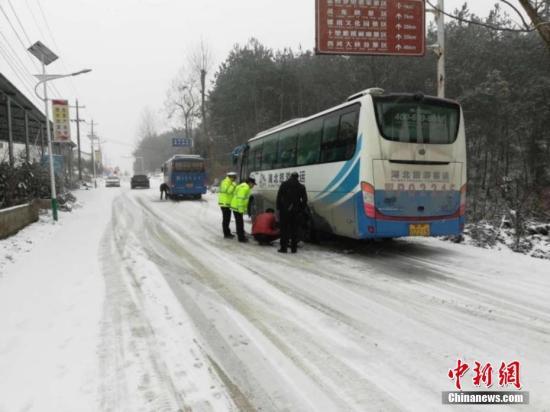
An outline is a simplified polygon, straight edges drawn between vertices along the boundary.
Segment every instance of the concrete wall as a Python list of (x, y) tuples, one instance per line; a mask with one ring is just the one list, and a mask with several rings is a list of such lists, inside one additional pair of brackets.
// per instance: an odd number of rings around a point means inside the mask
[(0, 239), (3, 239), (14, 234), (26, 226), (38, 220), (39, 212), (39, 204), (34, 202), (33, 203), (16, 206), (4, 209), (0, 209)]

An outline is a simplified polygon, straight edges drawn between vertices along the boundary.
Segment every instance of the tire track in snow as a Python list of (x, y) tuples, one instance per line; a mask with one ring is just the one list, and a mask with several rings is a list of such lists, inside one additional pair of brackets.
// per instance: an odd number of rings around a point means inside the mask
[[(465, 276), (452, 264), (435, 264), (429, 259), (442, 254), (441, 248), (415, 244), (404, 241), (385, 249), (363, 251), (363, 246), (358, 245), (359, 253), (343, 256), (324, 247), (307, 246), (307, 253), (290, 261), (277, 255), (272, 249), (213, 240), (221, 235), (211, 220), (219, 221), (218, 213), (209, 212), (202, 204), (198, 219), (195, 204), (176, 208), (166, 213), (139, 198), (139, 204), (155, 215), (154, 220), (165, 223), (178, 234), (172, 242), (181, 244), (182, 250), (191, 247), (190, 254), (196, 253), (198, 245), (212, 251), (212, 259), (230, 259), (232, 254), (253, 253), (257, 257), (244, 259), (241, 269), (253, 273), (287, 296), (349, 327), (354, 340), (361, 331), (368, 336), (370, 341), (378, 341), (378, 350), (368, 347), (356, 354), (361, 357), (368, 357), (369, 352), (377, 352), (384, 360), (385, 365), (393, 366), (403, 384), (437, 395), (433, 388), (449, 388), (445, 383), (446, 368), (451, 367), (459, 353), (469, 353), (483, 360), (496, 358), (505, 359), (518, 355), (534, 363), (549, 363), (550, 357), (541, 348), (548, 345), (550, 326), (542, 315), (535, 323), (538, 308), (548, 307), (538, 299), (527, 305), (512, 294), (513, 289), (505, 289), (499, 298), (491, 294), (492, 283), (499, 284), (492, 275), (467, 268)], [(421, 382), (415, 382), (420, 358), (425, 360), (430, 374)], [(339, 291), (348, 297), (348, 302), (319, 292), (333, 289)], [(293, 322), (273, 316), (264, 320), (269, 325), (278, 322)], [(365, 319), (358, 318), (358, 311), (351, 304), (364, 305)], [(383, 384), (387, 390), (389, 399), (395, 392), (395, 386)], [(301, 272), (294, 280), (284, 275)], [(292, 341), (287, 343), (294, 350), (300, 346)], [(417, 253), (421, 258), (411, 257), (406, 253)], [(254, 290), (242, 288), (254, 297)], [(522, 283), (527, 287), (530, 283), (525, 279)], [(283, 333), (293, 332), (291, 327)], [(387, 328), (393, 321), (396, 326)], [(418, 336), (410, 334), (413, 329)], [(222, 286), (225, 279), (220, 276)], [(332, 260), (326, 261), (328, 254)]]
[[(104, 343), (100, 349), (101, 361), (104, 383), (101, 389), (103, 410), (190, 411), (236, 410), (225, 394), (222, 382), (214, 378), (215, 374), (207, 364), (207, 359), (202, 353), (199, 342), (193, 339), (193, 330), (188, 326), (177, 326), (188, 322), (184, 315), (179, 322), (173, 319), (172, 311), (177, 317), (178, 310), (173, 311), (168, 300), (159, 301), (167, 296), (162, 293), (162, 286), (165, 282), (161, 274), (144, 265), (141, 241), (145, 234), (144, 228), (140, 223), (143, 219), (143, 211), (131, 205), (132, 201), (124, 193), (113, 204), (112, 228), (106, 231), (102, 253), (108, 295), (105, 304), (104, 329)], [(160, 284), (161, 290), (155, 284)]]
[(174, 385), (159, 354), (159, 349), (152, 326), (144, 315), (143, 304), (139, 289), (139, 284), (129, 263), (131, 259), (128, 248), (128, 240), (131, 234), (127, 229), (131, 223), (121, 211), (121, 202), (118, 198), (113, 204), (112, 227), (105, 233), (100, 257), (103, 267), (107, 295), (104, 305), (104, 319), (102, 327), (104, 342), (99, 350), (103, 384), (101, 390), (101, 406), (104, 411), (134, 410), (162, 411), (189, 410)]
[[(184, 228), (176, 234), (164, 226), (163, 220), (175, 224), (175, 219), (159, 215), (150, 205), (138, 199), (139, 203), (151, 213), (152, 219), (146, 224), (152, 226), (159, 235), (159, 240), (164, 241), (165, 247), (171, 250), (174, 257), (184, 261), (192, 267), (191, 271), (199, 276), (199, 282), (208, 285), (225, 299), (228, 305), (235, 307), (245, 316), (255, 315), (250, 320), (254, 325), (259, 330), (275, 344), (277, 348), (296, 364), (325, 390), (329, 390), (337, 398), (347, 392), (348, 401), (340, 403), (350, 408), (363, 409), (359, 405), (379, 405), (380, 408), (388, 410), (398, 410), (397, 401), (388, 394), (380, 396), (381, 389), (377, 387), (372, 376), (370, 378), (331, 354), (324, 346), (318, 344), (320, 336), (304, 330), (301, 324), (290, 316), (286, 318), (279, 316), (271, 310), (265, 308), (264, 297), (258, 290), (251, 290), (237, 280), (236, 285), (228, 286), (234, 280), (224, 276), (222, 270), (216, 272), (211, 269), (213, 263), (210, 259), (207, 263), (186, 250), (193, 240)], [(233, 257), (212, 249), (210, 245), (201, 242), (201, 246), (219, 258), (223, 258), (228, 263)], [(287, 297), (268, 304), (274, 306), (289, 299), (297, 299), (287, 290), (276, 289)], [(236, 295), (246, 290), (246, 302)], [(237, 266), (237, 271), (248, 271), (246, 266)], [(338, 377), (338, 381), (331, 381), (330, 376)], [(160, 256), (166, 256), (161, 251)], [(318, 312), (318, 306), (313, 309)]]

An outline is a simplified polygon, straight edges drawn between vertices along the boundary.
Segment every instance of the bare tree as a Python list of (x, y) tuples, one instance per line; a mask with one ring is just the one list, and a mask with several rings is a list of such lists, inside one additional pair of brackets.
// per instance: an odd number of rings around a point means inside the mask
[(516, 0), (526, 13), (528, 21), (518, 6), (512, 2), (515, 0), (498, 0), (505, 4), (514, 11), (517, 16), (521, 20), (521, 24), (516, 23), (514, 28), (507, 25), (498, 25), (488, 22), (483, 22), (477, 19), (473, 20), (465, 17), (467, 9), (466, 4), (463, 5), (461, 12), (457, 15), (451, 14), (437, 8), (432, 1), (426, 0), (426, 3), (434, 9), (439, 11), (449, 17), (458, 21), (482, 26), (496, 31), (517, 32), (530, 32), (537, 31), (549, 50), (550, 52), (550, 0)]
[(154, 111), (150, 107), (146, 106), (142, 111), (140, 121), (138, 128), (138, 138), (140, 139), (149, 138), (157, 135), (157, 118)]
[(206, 110), (205, 104), (206, 86), (206, 79), (207, 75), (210, 70), (213, 63), (213, 59), (212, 54), (207, 44), (201, 39), (200, 45), (197, 46), (195, 50), (190, 56), (190, 65), (195, 73), (199, 74), (200, 82), (200, 87), (201, 105), (200, 107), (202, 123), (202, 130), (204, 137), (207, 141), (207, 146), (208, 154), (211, 155), (211, 144), (208, 132)]
[(177, 76), (173, 79), (170, 87), (167, 93), (165, 104), (165, 108), (169, 118), (172, 118), (176, 112), (180, 112), (183, 121), (185, 132), (187, 137), (192, 137), (192, 133), (194, 120), (198, 114), (198, 95), (197, 82), (194, 76), (186, 72), (185, 68), (181, 68)]
[[(535, 29), (536, 29), (550, 51), (550, 0), (518, 0), (528, 16)], [(509, 5), (511, 4), (506, 0), (500, 0)], [(514, 6), (513, 8), (517, 13), (517, 9)]]

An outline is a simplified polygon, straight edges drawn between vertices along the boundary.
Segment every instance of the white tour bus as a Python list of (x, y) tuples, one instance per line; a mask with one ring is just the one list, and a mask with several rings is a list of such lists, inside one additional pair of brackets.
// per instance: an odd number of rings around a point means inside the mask
[(268, 208), (274, 208), (279, 185), (293, 172), (298, 172), (301, 181), (306, 187), (315, 229), (357, 239), (411, 236), (430, 236), (455, 235), (462, 232), (464, 225), (466, 190), (466, 149), (464, 123), (461, 107), (455, 101), (417, 94), (384, 94), (383, 89), (373, 88), (350, 96), (345, 103), (306, 118), (293, 120), (259, 133), (234, 153), (237, 159), (241, 178), (255, 177), (257, 185), (253, 191), (254, 212), (258, 213)]

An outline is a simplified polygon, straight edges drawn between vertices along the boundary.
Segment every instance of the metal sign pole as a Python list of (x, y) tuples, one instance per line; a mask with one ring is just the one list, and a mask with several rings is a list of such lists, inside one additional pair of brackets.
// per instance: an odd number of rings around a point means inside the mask
[(91, 123), (91, 148), (92, 154), (93, 172), (94, 184), (94, 188), (97, 188), (96, 165), (95, 160), (95, 148), (94, 141), (95, 137), (93, 128), (94, 126), (94, 122), (92, 118)]
[[(56, 194), (56, 190), (54, 169), (54, 165), (51, 135), (49, 121), (49, 106), (47, 92), (47, 82), (44, 80), (43, 85), (45, 106), (47, 138), (49, 155), (49, 162), (51, 185), (51, 200), (52, 212), (54, 221), (58, 221), (58, 208)], [(46, 78), (46, 71), (44, 61), (42, 58), (42, 70), (44, 78)]]

